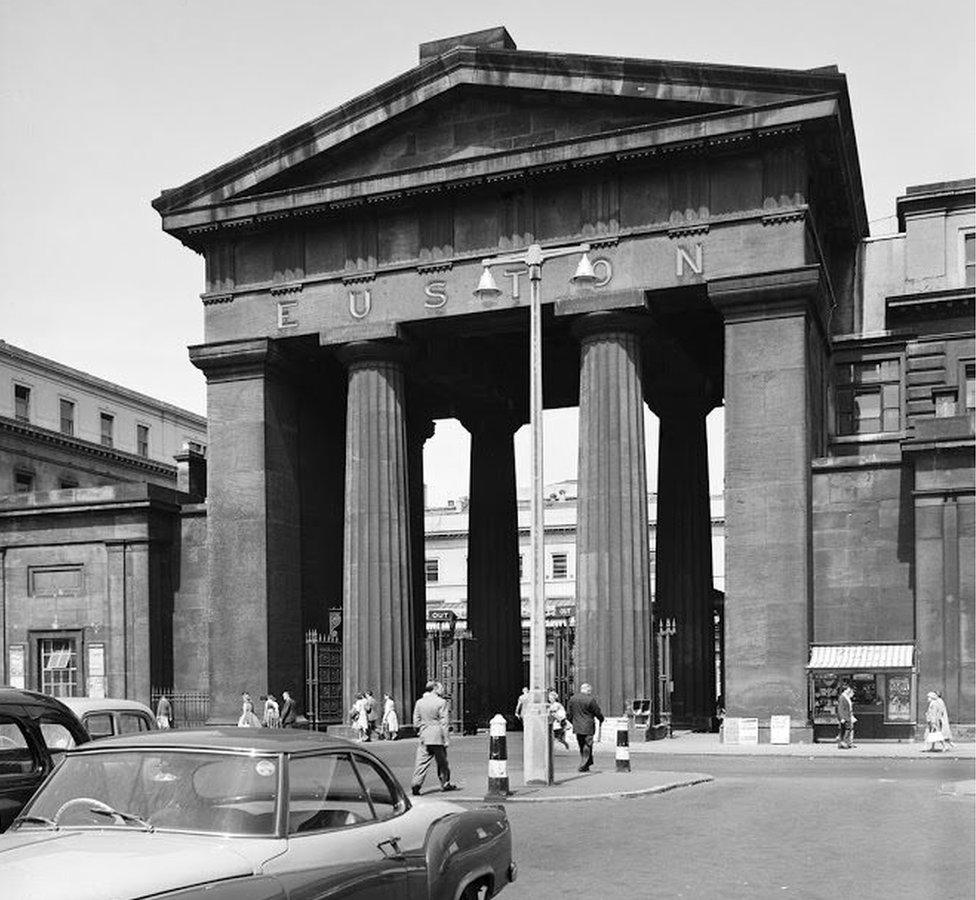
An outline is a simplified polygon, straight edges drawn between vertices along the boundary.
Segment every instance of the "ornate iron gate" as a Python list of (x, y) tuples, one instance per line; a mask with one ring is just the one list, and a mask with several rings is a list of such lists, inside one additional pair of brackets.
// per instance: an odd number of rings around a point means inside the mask
[(564, 704), (574, 691), (575, 685), (573, 654), (574, 636), (574, 627), (568, 623), (549, 628), (549, 640), (552, 650), (553, 669), (552, 686)]
[(428, 633), (426, 644), (427, 675), (428, 681), (439, 681), (443, 684), (450, 707), (452, 730), (465, 734), (473, 734), (477, 731), (476, 697), (477, 685), (471, 669), (474, 661), (473, 640), (467, 632), (455, 634), (452, 629)]
[(315, 630), (306, 632), (306, 665), (305, 708), (310, 728), (320, 730), (331, 724), (341, 724), (344, 720), (342, 690), (342, 642), (335, 629), (326, 636)]

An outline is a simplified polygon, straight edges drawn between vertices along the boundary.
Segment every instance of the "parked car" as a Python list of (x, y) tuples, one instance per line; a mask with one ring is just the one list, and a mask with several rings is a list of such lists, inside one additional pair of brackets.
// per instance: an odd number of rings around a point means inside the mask
[(4, 895), (63, 899), (65, 891), (64, 873), (70, 869), (73, 899), (145, 897), (272, 900), (331, 898), (384, 898), (452, 900), (493, 897), (516, 877), (509, 824), (503, 807), (469, 809), (433, 797), (409, 798), (384, 762), (360, 745), (319, 733), (271, 729), (216, 728), (196, 731), (163, 730), (102, 739), (70, 751), (0, 841), (0, 863)]
[(137, 701), (119, 698), (73, 698), (63, 698), (64, 703), (83, 724), (92, 740), (122, 734), (138, 733), (157, 729), (155, 716), (149, 707)]
[(0, 685), (0, 831), (4, 831), (11, 823), (29, 798), (49, 774), (66, 750), (89, 741), (87, 733), (69, 709), (57, 699), (43, 694)]

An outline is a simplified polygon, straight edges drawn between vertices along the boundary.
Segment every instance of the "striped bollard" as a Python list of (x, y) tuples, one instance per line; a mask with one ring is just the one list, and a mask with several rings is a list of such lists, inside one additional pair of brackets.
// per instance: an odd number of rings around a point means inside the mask
[(615, 761), (615, 768), (617, 772), (631, 772), (629, 742), (628, 721), (627, 717), (621, 717), (617, 722), (616, 740)]
[(490, 721), (489, 736), (490, 734), (488, 773), (488, 791), (484, 800), (506, 799), (510, 795), (507, 765), (506, 719), (500, 714), (496, 714)]

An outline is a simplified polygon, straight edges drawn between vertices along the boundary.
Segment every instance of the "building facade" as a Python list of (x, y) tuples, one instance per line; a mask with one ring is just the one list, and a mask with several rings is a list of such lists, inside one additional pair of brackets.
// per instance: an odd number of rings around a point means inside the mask
[(152, 686), (173, 685), (174, 598), (194, 585), (192, 528), (205, 492), (206, 421), (202, 417), (0, 341), (0, 646), (3, 682), (60, 696), (124, 696), (149, 701)]

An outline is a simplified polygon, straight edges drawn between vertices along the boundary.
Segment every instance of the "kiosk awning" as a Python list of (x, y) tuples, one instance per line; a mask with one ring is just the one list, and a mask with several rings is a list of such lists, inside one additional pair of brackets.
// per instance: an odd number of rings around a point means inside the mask
[(913, 668), (914, 644), (865, 644), (849, 645), (821, 645), (811, 647), (810, 659), (807, 669), (848, 670), (859, 670), (906, 668)]

